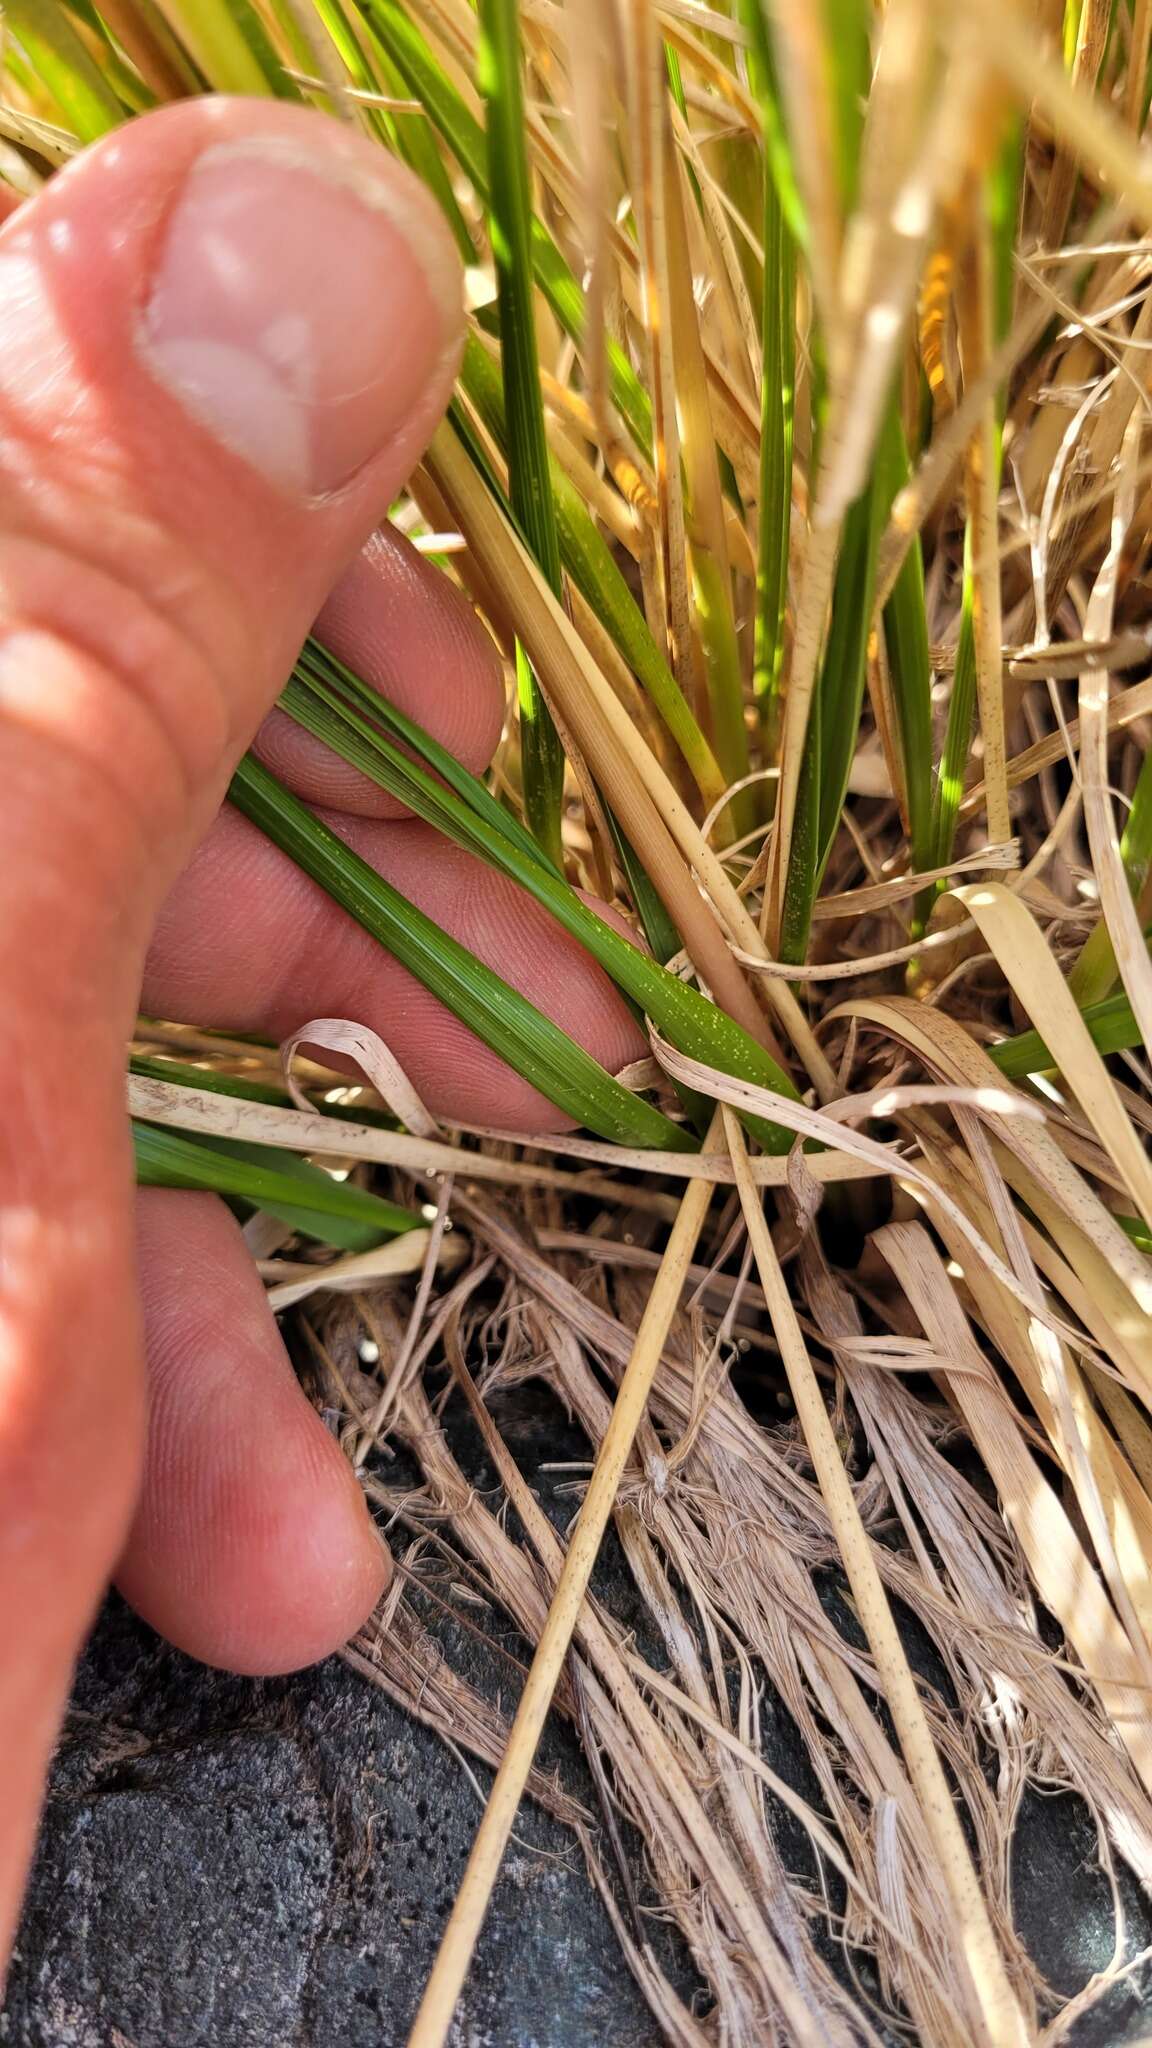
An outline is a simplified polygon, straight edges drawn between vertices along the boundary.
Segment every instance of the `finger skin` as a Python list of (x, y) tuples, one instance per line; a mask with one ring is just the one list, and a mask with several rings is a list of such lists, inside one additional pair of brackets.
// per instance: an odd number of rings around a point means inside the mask
[[(571, 1127), (559, 1111), (501, 1061), (243, 817), (226, 806), (165, 903), (149, 955), (142, 1000), (152, 1015), (194, 1016), (220, 1028), (285, 1037), (314, 1015), (339, 1015), (367, 1025), (383, 1037), (432, 1109), (449, 1118), (532, 1131)], [(417, 822), (385, 823), (329, 813), (326, 821), (394, 886), (581, 1042), (612, 1072), (644, 1054), (644, 1040), (625, 1004), (597, 965), (526, 892)]]
[[(500, 737), (506, 701), (496, 648), (463, 594), (396, 532), (386, 527), (374, 535), (327, 600), (314, 626), (315, 636), (354, 672), (420, 725), (475, 774), (487, 768)], [(393, 818), (407, 815), (402, 805), (277, 710), (262, 725), (254, 750), (276, 775), (310, 803), (370, 817)]]
[(238, 1224), (214, 1196), (143, 1189), (138, 1199), (138, 1233), (149, 1372), (148, 1448), (143, 1487), (116, 1580), (139, 1612), (179, 1647), (205, 1662), (256, 1674), (287, 1671), (317, 1660), (345, 1642), (377, 1604), (392, 1571), (350, 1466), (299, 1388)]
[[(289, 1668), (343, 1641), (379, 1592), (379, 1549), (362, 1513), (352, 1522), (346, 1475), (323, 1434), (321, 1468), (302, 1479), (291, 1465), (299, 1428), (306, 1447), (318, 1428), (290, 1378), (282, 1347), (249, 1272), (238, 1281), (231, 1266), (248, 1257), (232, 1221), (211, 1201), (148, 1194), (141, 1200), (141, 1252), (153, 1407), (143, 1500), (119, 1577), (122, 1588), (157, 1627), (194, 1655), (250, 1672)], [(146, 992), (152, 1006), (187, 1016), (224, 1018), (278, 1033), (335, 1003), (374, 1022), (399, 1053), (433, 1108), (477, 1121), (555, 1128), (565, 1120), (491, 1055), (233, 813), (221, 818), (215, 861), (206, 847), (168, 905)], [(534, 906), (419, 827), (394, 833), (365, 821), (400, 811), (376, 787), (275, 712), (261, 729), (256, 749), (298, 793), (364, 816), (333, 821), (404, 886), (615, 1065), (639, 1047), (629, 1018), (605, 981)], [(478, 771), (496, 746), (503, 714), (503, 687), (492, 645), (464, 598), (398, 536), (384, 530), (342, 578), (315, 628), (335, 652)], [(361, 1553), (368, 1534), (368, 1569), (342, 1598), (340, 1573), (323, 1560), (333, 1548)], [(314, 1536), (312, 1573), (301, 1570), (300, 1523)], [(231, 986), (227, 959), (237, 943)], [(203, 1426), (207, 1402), (216, 1426)]]
[[(144, 1415), (131, 1162), (123, 1109), (123, 1059), (154, 909), (216, 807), (236, 756), (264, 716), (316, 609), (395, 493), (442, 409), (460, 335), (383, 212), (378, 230), (409, 336), (427, 342), (428, 378), (389, 422), (382, 380), (380, 449), (338, 493), (308, 501), (263, 479), (153, 381), (135, 346), (152, 276), (184, 178), (209, 141), (269, 133), (311, 150), (364, 151), (373, 176), (396, 180), (397, 206), (422, 211), (422, 231), (455, 261), (433, 205), (400, 167), (335, 124), (283, 105), (193, 102), (134, 122), (79, 159), (0, 231), (0, 982), (9, 1083), (0, 1131), (0, 1790), (0, 1956), (9, 1943), (48, 1758), (78, 1645), (125, 1537), (139, 1471)], [(343, 272), (337, 245), (326, 256), (326, 317), (349, 318), (364, 272)]]
[[(275, 488), (206, 433), (153, 376), (137, 348), (141, 306), (181, 185), (201, 152), (239, 138), (313, 136), (313, 117), (291, 107), (215, 99), (183, 104), (131, 124), (64, 171), (0, 231), (0, 303), (14, 332), (0, 359), (0, 425), (3, 429), (6, 539), (0, 567), (0, 607), (6, 617), (47, 621), (122, 681), (157, 728), (157, 751), (173, 755), (192, 805), (174, 811), (167, 781), (154, 792), (155, 759), (122, 776), (126, 793), (157, 830), (178, 820), (184, 844), (215, 806), (232, 761), (251, 737), (338, 573), (352, 560), (417, 456), (448, 395), (457, 351), (446, 342), (443, 317), (394, 234), (387, 260), (409, 266), (402, 318), (426, 338), (428, 386), (403, 408), (380, 452), (344, 491), (307, 503)], [(402, 167), (365, 142), (359, 145), (376, 176), (383, 164), (434, 246), (447, 240), (433, 201)], [(125, 743), (115, 711), (100, 701), (104, 717), (83, 735), (106, 769), (120, 763)]]

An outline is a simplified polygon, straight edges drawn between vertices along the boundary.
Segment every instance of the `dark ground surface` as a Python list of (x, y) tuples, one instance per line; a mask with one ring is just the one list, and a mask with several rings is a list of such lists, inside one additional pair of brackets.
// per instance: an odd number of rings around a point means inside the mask
[[(480, 1807), (460, 1765), (439, 1740), (336, 1660), (291, 1680), (250, 1683), (203, 1672), (163, 1646), (118, 1603), (107, 1611), (78, 1681), (75, 1719), (58, 1764), (39, 1862), (0, 2028), (0, 2041), (29, 2048), (372, 2048), (403, 2042), (469, 1849)], [(523, 1812), (470, 1982), (456, 2038), (461, 2048), (558, 2048), (609, 2041), (631, 2048), (653, 2041), (652, 2027), (565, 1830), (529, 1806)]]
[[(78, 1677), (72, 1712), (57, 1762), (39, 1855), (0, 2026), (2, 2048), (401, 2048), (469, 1850), (481, 1805), (460, 1761), (436, 1738), (338, 1660), (290, 1679), (252, 1683), (201, 1670), (162, 1644), (115, 1599), (107, 1606)], [(659, 2039), (567, 1831), (531, 1806), (524, 1806), (453, 2034), (454, 2048), (653, 2048)], [(1069, 1795), (1030, 1801), (1016, 1833), (1017, 1916), (1038, 1960), (1061, 1993), (1074, 1993), (1112, 1954), (1111, 1898), (1087, 1815)], [(1152, 1973), (1145, 1968), (1065, 2038), (1072, 2048), (1104, 2048), (1152, 2035)], [(800, 1762), (786, 1716), (765, 1712), (770, 1762), (795, 1781)], [(1128, 1955), (1152, 1942), (1152, 1916), (1131, 1881), (1123, 1881)], [(530, 1434), (558, 1457), (556, 1417), (513, 1417), (521, 1464)], [(622, 1565), (610, 1558), (598, 1588), (626, 1619), (632, 1604)], [(590, 1799), (572, 1748), (553, 1740), (551, 1756), (581, 1798)], [(694, 1984), (689, 1959), (666, 1950), (663, 1961), (686, 1997)], [(528, 1474), (562, 1523), (573, 1502), (548, 1502), (548, 1479)]]

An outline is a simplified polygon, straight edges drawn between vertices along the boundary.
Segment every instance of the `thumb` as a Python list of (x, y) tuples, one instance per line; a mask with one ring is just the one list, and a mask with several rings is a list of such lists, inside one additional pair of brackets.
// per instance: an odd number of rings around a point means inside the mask
[(319, 116), (261, 102), (187, 102), (132, 124), (82, 156), (0, 232), (0, 1020), (8, 1086), (0, 1132), (0, 1642), (0, 1958), (10, 1935), (46, 1765), (79, 1641), (119, 1549), (133, 1502), (142, 1432), (142, 1364), (132, 1256), (132, 1181), (123, 1110), (123, 1059), (149, 930), (161, 898), (218, 804), (236, 759), (270, 704), (324, 594), (382, 515), (434, 426), (448, 395), (462, 329), (457, 257), (431, 199), (384, 153)]
[[(0, 233), (0, 480), (6, 532), (0, 540), (0, 619), (48, 630), (66, 656), (86, 656), (94, 680), (73, 673), (67, 698), (38, 693), (38, 726), (120, 786), (136, 826), (169, 864), (219, 796), (222, 780), (268, 706), (320, 603), (412, 467), (447, 401), (462, 333), (460, 266), (443, 221), (425, 188), (380, 149), (313, 113), (264, 103), (221, 99), (187, 103), (133, 123), (82, 156)], [(11, 710), (20, 649), (7, 648), (4, 699)]]

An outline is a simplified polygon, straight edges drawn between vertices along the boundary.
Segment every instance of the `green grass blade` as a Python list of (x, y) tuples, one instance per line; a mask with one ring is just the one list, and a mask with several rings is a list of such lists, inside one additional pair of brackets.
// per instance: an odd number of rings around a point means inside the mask
[(531, 253), (532, 193), (526, 149), (518, 0), (480, 0), (481, 39), (479, 81), (487, 106), (489, 225), (497, 278), (506, 438), (509, 463), (509, 495), (515, 515), (554, 594), (561, 593), (561, 565), (551, 486), (533, 301), (534, 287)]
[(558, 877), (562, 871), (547, 859), (539, 844), (514, 813), (501, 804), (478, 777), (473, 776), (454, 756), (419, 725), (371, 687), (317, 641), (309, 639), (298, 660), (295, 675), (306, 685), (321, 685), (328, 691), (337, 689), (344, 698), (350, 699), (362, 714), (420, 756), (427, 766), (467, 803), (490, 829), (506, 838), (533, 862), (547, 866)]
[[(382, 134), (431, 190), (452, 230), (462, 261), (468, 267), (476, 262), (476, 248), (437, 143), (434, 128), (421, 112), (377, 108), (373, 110)], [(357, 37), (351, 33), (341, 0), (313, 0), (325, 19), (331, 21), (329, 31), (351, 76), (368, 72)], [(398, 99), (406, 97), (405, 81), (386, 53), (372, 23), (362, 15), (358, 25), (370, 48), (379, 79), (386, 91)]]
[[(977, 689), (972, 617), (971, 536), (966, 528), (965, 539), (961, 620), (946, 733), (934, 796), (931, 857), (926, 865), (944, 866), (952, 857), (957, 819), (965, 783), (976, 713)], [(988, 207), (992, 225), (995, 294), (994, 339), (1000, 341), (1010, 326), (1015, 278), (1015, 232), (1023, 167), (1022, 132), (1019, 123), (1014, 121), (987, 182)]]
[(737, 12), (747, 34), (749, 82), (759, 103), (766, 166), (775, 188), (785, 227), (794, 244), (803, 249), (808, 245), (808, 230), (804, 206), (796, 176), (778, 89), (774, 51), (769, 25), (768, 0), (738, 0)]
[(864, 110), (871, 77), (871, 58), (869, 24), (871, 10), (864, 0), (820, 0), (825, 24), (825, 45), (831, 73), (833, 125), (842, 205), (846, 215), (854, 205), (857, 197)]
[[(922, 553), (918, 537), (909, 549), (882, 617), (908, 811), (910, 847), (913, 868), (922, 870), (932, 864), (933, 738), (931, 666)], [(909, 474), (908, 457), (897, 408), (890, 409), (877, 458), (884, 471), (883, 493), (889, 507)]]
[[(600, 918), (567, 883), (487, 821), (455, 791), (447, 791), (382, 733), (375, 732), (351, 705), (341, 706), (339, 691), (313, 681), (309, 688), (293, 681), (280, 700), (285, 711), (449, 838), (527, 889), (588, 952), (673, 1044), (684, 1054), (793, 1097), (794, 1085), (763, 1048), (729, 1017)], [(786, 1132), (772, 1133), (774, 1148), (786, 1150), (791, 1140)]]
[[(382, 94), (400, 100), (406, 97), (404, 85), (380, 46), (369, 22), (359, 16), (354, 31), (342, 0), (308, 0), (315, 29), (328, 37), (348, 86), (361, 95), (360, 113), (380, 143), (402, 157), (432, 190), (452, 230), (464, 264), (474, 263), (476, 252), (430, 127), (423, 115), (376, 103), (376, 97)], [(310, 75), (317, 65), (308, 38), (301, 32), (301, 0), (269, 0), (285, 41), (296, 51), (299, 68)], [(330, 104), (327, 92), (319, 104)]]
[[(557, 462), (549, 456), (550, 476), (555, 519), (564, 569), (590, 605), (651, 700), (681, 752), (708, 806), (721, 796), (727, 784), (714, 755), (655, 640), (607, 544), (580, 495)], [(507, 443), (503, 394), (498, 366), (480, 341), (471, 336), (466, 347), (461, 379), (469, 398), (494, 440), (503, 448)]]
[(767, 759), (774, 763), (778, 747), (791, 520), (795, 363), (795, 244), (784, 217), (777, 186), (766, 156), (763, 206), (764, 260), (761, 324), (763, 363), (761, 397), (760, 522), (757, 570), (757, 609), (754, 646), (754, 688), (761, 707)]
[(137, 114), (150, 110), (156, 103), (156, 96), (131, 64), (127, 62), (107, 26), (89, 0), (67, 0), (68, 10), (100, 43), (97, 67), (105, 83), (126, 113)]
[[(436, 60), (401, 0), (365, 0), (368, 16), (412, 97), (418, 99), (485, 205), (490, 203), (484, 132)], [(585, 308), (583, 290), (539, 216), (534, 216), (530, 227), (532, 263), (537, 282), (562, 328), (580, 346), (583, 334)], [(609, 339), (607, 351), (612, 397), (643, 449), (651, 446), (651, 406), (636, 373), (621, 347)]]
[[(742, 662), (733, 609), (731, 576), (704, 543), (692, 547), (693, 586), (697, 623), (707, 678), (715, 751), (727, 783), (742, 782), (749, 772), (748, 730), (745, 718)], [(749, 791), (742, 791), (729, 804), (727, 815), (732, 836), (751, 828), (756, 814)]]
[(992, 235), (995, 303), (994, 314), (994, 337), (997, 343), (1004, 339), (1010, 329), (1017, 281), (1016, 258), (1022, 185), (1024, 174), (1024, 128), (1018, 116), (1013, 115), (987, 181), (987, 208)]
[(231, 800), (447, 1007), (501, 1057), (566, 1114), (603, 1137), (631, 1146), (679, 1150), (693, 1149), (691, 1138), (650, 1104), (625, 1088), (549, 1019), (387, 883), (250, 756), (240, 763), (230, 787)]
[[(1143, 1040), (1128, 997), (1120, 993), (1083, 1008), (1081, 1015), (1097, 1050), (1103, 1055), (1140, 1047)], [(1032, 1029), (989, 1048), (990, 1056), (1006, 1078), (1017, 1079), (1051, 1070), (1055, 1064), (1041, 1033)]]
[(753, 687), (760, 708), (765, 758), (769, 765), (777, 764), (782, 706), (781, 689), (790, 546), (796, 356), (796, 250), (804, 226), (779, 102), (773, 53), (761, 0), (741, 0), (739, 13), (749, 35), (748, 78), (760, 108), (763, 148), (763, 264), (761, 306), (762, 385), (757, 602), (753, 663)]
[(562, 859), (561, 817), (565, 759), (552, 717), (525, 649), (517, 642), (515, 664), (520, 727), (522, 788), (525, 814), (536, 838), (551, 860)]
[(636, 913), (653, 956), (663, 966), (681, 950), (681, 938), (659, 895), (610, 809), (607, 814), (614, 845), (626, 879)]
[(879, 469), (868, 489), (852, 504), (845, 521), (833, 597), (830, 627), (806, 741), (805, 761), (798, 793), (780, 957), (798, 962), (804, 958), (816, 895), (838, 826), (859, 731), (871, 621), (879, 529), (888, 506)]
[(8, 0), (4, 10), (6, 31), (16, 38), (41, 85), (52, 98), (70, 129), (81, 142), (90, 143), (119, 124), (125, 116), (123, 107), (63, 9), (52, 0)]
[[(562, 577), (538, 359), (531, 238), (534, 214), (526, 149), (518, 0), (480, 0), (479, 83), (486, 102), (490, 236), (496, 268), (510, 500), (516, 519), (554, 596), (562, 596)], [(562, 861), (561, 822), (565, 757), (547, 703), (524, 649), (518, 643), (516, 667), (520, 710), (524, 802), (529, 825), (552, 861)]]
[(177, 1133), (133, 1119), (131, 1126), (138, 1184), (210, 1191), (231, 1200), (242, 1201), (275, 1216), (301, 1232), (348, 1251), (364, 1251), (390, 1237), (420, 1226), (420, 1216), (353, 1184), (339, 1182), (308, 1162), (270, 1148)]
[(300, 98), (297, 88), (288, 80), (254, 8), (245, 0), (161, 0), (161, 11), (208, 82), (217, 91), (238, 94)]
[(788, 879), (780, 937), (780, 958), (789, 962), (801, 962), (806, 954), (819, 876), (819, 796), (822, 730), (821, 692), (818, 688), (813, 697), (798, 787)]
[(1120, 854), (1132, 894), (1139, 897), (1147, 882), (1152, 862), (1152, 747), (1145, 754), (1135, 786), (1126, 824), (1120, 840)]
[(132, 1055), (129, 1060), (129, 1074), (177, 1086), (199, 1088), (233, 1098), (284, 1108), (293, 1106), (287, 1091), (274, 1085), (161, 1056)]
[(1133, 1243), (1146, 1254), (1152, 1254), (1152, 1232), (1141, 1219), (1122, 1214), (1116, 1214), (1115, 1219)]
[(823, 716), (819, 816), (820, 874), (826, 863), (844, 803), (852, 759), (858, 745), (875, 580), (876, 554), (880, 527), (887, 510), (882, 483), (878, 474), (871, 488), (849, 509), (834, 592), (831, 622), (820, 682)]

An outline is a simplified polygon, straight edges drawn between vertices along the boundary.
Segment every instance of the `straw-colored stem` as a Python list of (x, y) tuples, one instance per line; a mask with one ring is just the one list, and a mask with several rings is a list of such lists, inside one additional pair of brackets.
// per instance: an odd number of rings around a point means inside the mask
[[(696, 1183), (687, 1190), (650, 1295), (566, 1555), (549, 1612), (521, 1697), (502, 1761), (409, 2040), (409, 2048), (441, 2048), (447, 2035), (573, 1634), (637, 1430), (645, 1412), (651, 1387), (711, 1198), (711, 1188)], [(719, 1135), (719, 1116), (714, 1116), (708, 1140)]]
[(1129, 127), (1138, 135), (1142, 125), (1146, 96), (1150, 41), (1152, 41), (1152, 0), (1135, 0), (1126, 90), (1124, 104), (1124, 117)]

